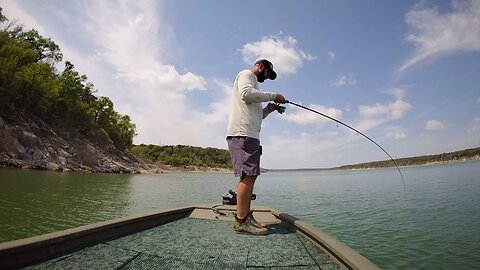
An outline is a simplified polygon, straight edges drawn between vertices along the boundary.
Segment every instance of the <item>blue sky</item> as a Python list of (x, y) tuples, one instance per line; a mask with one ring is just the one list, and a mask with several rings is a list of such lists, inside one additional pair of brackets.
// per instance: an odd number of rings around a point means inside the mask
[[(138, 135), (134, 143), (180, 144), (226, 148), (225, 136), (230, 92), (235, 77), (239, 71), (250, 68), (257, 58), (267, 58), (273, 62), (278, 78), (261, 84), (261, 90), (282, 93), (288, 99), (320, 111), (355, 127), (379, 143), (395, 158), (447, 152), (480, 146), (480, 1), (196, 1), (190, 0), (158, 1), (65, 1), (3, 0), (3, 14), (28, 28), (34, 28), (60, 45), (65, 59), (71, 61), (79, 72), (86, 74), (101, 95), (110, 97), (120, 113), (130, 115), (137, 126)], [(382, 151), (366, 139), (335, 123), (304, 110), (288, 106), (285, 115), (271, 114), (263, 123), (261, 139), (264, 150), (262, 168), (280, 168), (328, 167), (388, 158)]]

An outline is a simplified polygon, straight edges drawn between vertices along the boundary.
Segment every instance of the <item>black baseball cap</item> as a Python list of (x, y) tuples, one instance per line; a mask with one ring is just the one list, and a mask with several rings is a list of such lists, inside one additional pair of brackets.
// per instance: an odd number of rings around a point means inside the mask
[(262, 63), (268, 71), (269, 77), (267, 77), (271, 80), (275, 80), (277, 76), (277, 74), (273, 69), (273, 64), (269, 61), (265, 59), (261, 59), (256, 62), (255, 65)]

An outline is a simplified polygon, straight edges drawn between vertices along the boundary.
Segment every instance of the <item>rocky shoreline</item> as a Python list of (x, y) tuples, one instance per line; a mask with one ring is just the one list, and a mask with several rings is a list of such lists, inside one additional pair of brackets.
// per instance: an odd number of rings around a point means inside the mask
[(21, 119), (10, 121), (0, 117), (0, 166), (5, 167), (25, 168), (71, 172), (129, 173), (157, 173), (161, 171), (158, 167), (140, 160), (127, 149), (118, 150), (108, 136), (99, 132), (86, 137), (74, 136), (71, 132), (60, 130), (55, 130), (41, 120)]
[(172, 166), (159, 164), (157, 167), (159, 171), (159, 173), (179, 173), (183, 172), (194, 173), (232, 173), (232, 169), (223, 168), (219, 167), (210, 167), (188, 166), (176, 167)]

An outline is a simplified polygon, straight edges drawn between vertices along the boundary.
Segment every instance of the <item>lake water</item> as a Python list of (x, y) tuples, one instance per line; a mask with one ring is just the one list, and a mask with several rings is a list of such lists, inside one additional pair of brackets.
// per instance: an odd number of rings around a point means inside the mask
[[(480, 161), (464, 163), (402, 169), (406, 185), (406, 196), (404, 196), (402, 182), (397, 171), (393, 169), (383, 169), (360, 171), (306, 171), (270, 172), (262, 175), (257, 181), (255, 189), (257, 196), (256, 204), (272, 207), (292, 214), (322, 229), (358, 251), (384, 269), (478, 269), (480, 262)], [(9, 169), (0, 169), (0, 242), (23, 238), (110, 219), (164, 209), (206, 203), (221, 203), (221, 197), (230, 189), (235, 189), (237, 180), (231, 174), (179, 173), (148, 175), (122, 175), (79, 173), (65, 173)]]

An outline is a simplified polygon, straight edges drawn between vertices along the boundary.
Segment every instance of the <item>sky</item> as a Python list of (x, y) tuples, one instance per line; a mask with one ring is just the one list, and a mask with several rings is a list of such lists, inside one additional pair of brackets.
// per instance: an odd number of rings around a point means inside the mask
[[(29, 29), (34, 28), (57, 43), (68, 61), (95, 86), (97, 96), (107, 96), (113, 101), (117, 112), (129, 115), (137, 128), (136, 144), (175, 145), (179, 144), (227, 149), (225, 140), (230, 98), (233, 82), (238, 72), (250, 68), (257, 59), (266, 58), (272, 62), (278, 75), (277, 79), (259, 84), (262, 91), (281, 93), (289, 100), (317, 110), (356, 128), (377, 142), (395, 158), (444, 153), (480, 146), (480, 1), (313, 1), (266, 0), (262, 1), (167, 0), (69, 1), (2, 0), (0, 4), (6, 17)], [(263, 121), (261, 136), (263, 148), (262, 167), (273, 169), (302, 168), (322, 168), (389, 159), (379, 148), (358, 134), (330, 120), (291, 105), (287, 105), (285, 114), (272, 113)]]

